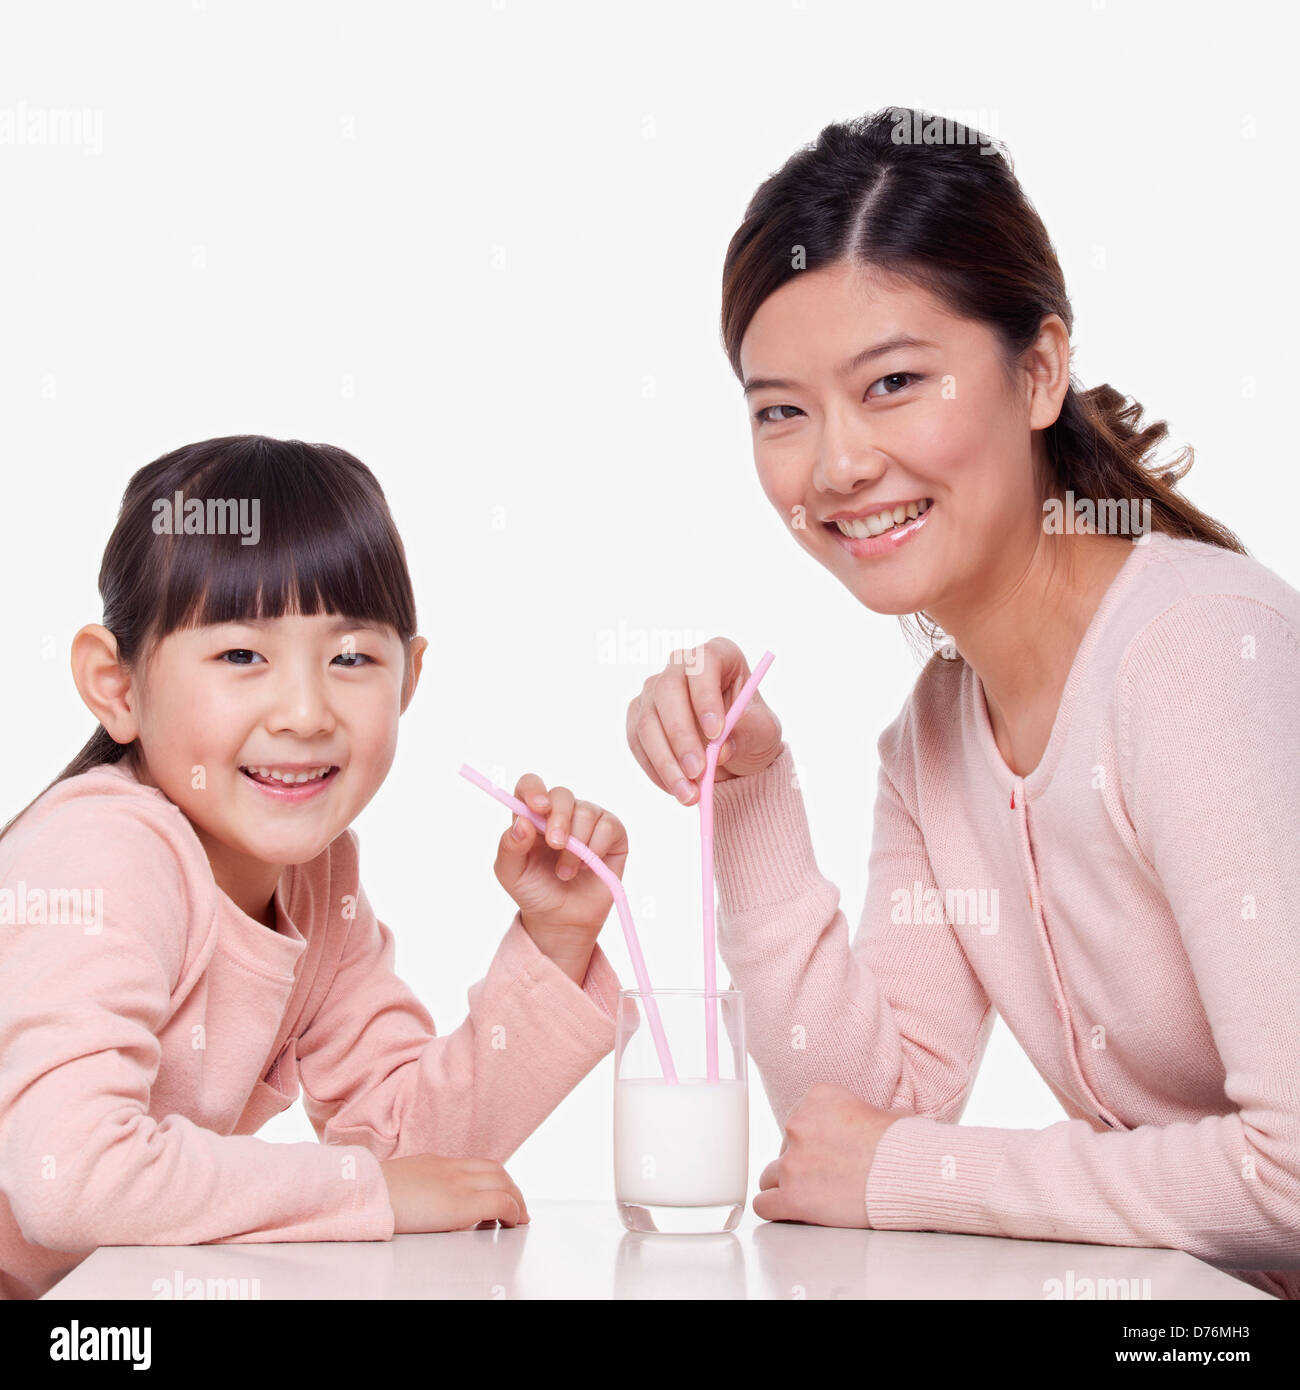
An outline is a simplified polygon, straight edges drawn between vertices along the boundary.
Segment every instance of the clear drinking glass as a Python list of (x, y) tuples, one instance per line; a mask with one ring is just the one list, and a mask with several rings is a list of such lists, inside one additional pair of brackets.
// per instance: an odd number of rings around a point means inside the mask
[[(631, 1231), (674, 1233), (714, 1233), (734, 1230), (745, 1211), (748, 1171), (748, 1096), (742, 991), (735, 990), (672, 989), (650, 991), (620, 990), (616, 1035), (614, 1097), (614, 1157), (616, 1202), (624, 1225)], [(647, 1011), (649, 1000), (657, 1007), (678, 1082), (666, 1080)], [(710, 1012), (716, 1025), (717, 1081), (708, 1080), (706, 1040)]]

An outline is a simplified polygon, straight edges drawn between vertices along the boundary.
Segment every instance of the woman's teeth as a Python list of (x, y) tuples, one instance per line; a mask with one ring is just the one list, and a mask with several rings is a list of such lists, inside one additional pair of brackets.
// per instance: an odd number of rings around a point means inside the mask
[(911, 503), (877, 513), (860, 520), (838, 520), (834, 523), (845, 536), (860, 539), (878, 535), (910, 519), (915, 519), (932, 505), (931, 499), (924, 499), (918, 503)]
[(287, 783), (300, 783), (321, 778), (334, 770), (330, 765), (315, 770), (302, 772), (282, 771), (271, 768), (250, 766), (241, 768), (241, 770), (266, 780), (271, 780)]

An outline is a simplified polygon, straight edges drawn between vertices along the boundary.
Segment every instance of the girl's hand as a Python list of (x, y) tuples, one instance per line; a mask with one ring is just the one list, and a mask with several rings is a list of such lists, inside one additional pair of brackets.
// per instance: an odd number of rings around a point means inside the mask
[(787, 1116), (781, 1155), (764, 1169), (753, 1205), (754, 1213), (763, 1220), (792, 1221), (840, 1227), (869, 1228), (865, 1198), (867, 1179), (879, 1141), (890, 1124), (911, 1112), (879, 1110), (863, 1101), (847, 1088), (829, 1082), (813, 1086)]
[[(687, 805), (697, 800), (705, 762), (705, 744), (720, 734), (726, 712), (752, 673), (740, 648), (726, 638), (716, 637), (700, 648), (674, 652), (666, 670), (647, 679), (639, 696), (628, 706), (626, 730), (632, 753), (654, 783)], [(739, 776), (753, 775), (765, 769), (781, 752), (782, 739), (780, 721), (763, 700), (761, 687), (756, 690), (719, 753), (714, 784)]]
[(494, 868), (497, 879), (520, 907), (522, 924), (537, 946), (581, 985), (597, 936), (614, 902), (610, 891), (594, 872), (564, 845), (571, 834), (588, 847), (621, 880), (629, 846), (625, 830), (619, 819), (592, 802), (576, 801), (570, 789), (560, 786), (549, 790), (537, 774), (523, 774), (513, 794), (547, 821), (544, 839), (527, 817), (517, 816), (501, 838)]
[(463, 1230), (498, 1221), (506, 1227), (530, 1222), (523, 1196), (500, 1163), (492, 1159), (419, 1154), (380, 1162), (395, 1218), (394, 1234)]

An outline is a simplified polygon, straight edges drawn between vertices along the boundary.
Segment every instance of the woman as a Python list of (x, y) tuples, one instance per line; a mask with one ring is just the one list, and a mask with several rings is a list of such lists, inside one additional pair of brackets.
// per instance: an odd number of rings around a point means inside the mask
[[(725, 256), (722, 321), (725, 347), (748, 400), (759, 480), (798, 544), (877, 614), (919, 614), (936, 649), (878, 747), (880, 765), (866, 907), (851, 946), (837, 888), (817, 871), (790, 749), (773, 712), (757, 694), (721, 753), (715, 831), (720, 951), (748, 1005), (751, 1050), (786, 1138), (753, 1206), (766, 1219), (1183, 1249), (1282, 1297), (1300, 1297), (1300, 930), (1300, 778), (1300, 596), (1172, 487), (1183, 474), (1149, 464), (1166, 426), (1136, 427), (1142, 410), (1107, 385), (1085, 392), (1070, 379), (1071, 309), (1051, 242), (1003, 154), (960, 126), (939, 144), (923, 141), (924, 112), (890, 110), (826, 129), (758, 189)], [(705, 746), (750, 670), (735, 644), (719, 637), (649, 680), (627, 713), (631, 751), (657, 786), (693, 803)], [(1040, 1131), (958, 1126), (997, 1011), (1071, 1117)]]

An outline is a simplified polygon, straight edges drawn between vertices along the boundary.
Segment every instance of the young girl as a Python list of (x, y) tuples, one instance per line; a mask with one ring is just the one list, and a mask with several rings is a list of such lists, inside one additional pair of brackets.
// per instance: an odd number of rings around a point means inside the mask
[[(754, 1211), (766, 1219), (1183, 1249), (1283, 1298), (1300, 1296), (1300, 775), (1300, 595), (1172, 487), (1179, 475), (1149, 462), (1165, 425), (1136, 428), (1140, 411), (1107, 385), (1085, 392), (1070, 379), (1071, 309), (1049, 237), (999, 149), (964, 126), (938, 140), (925, 112), (886, 110), (824, 131), (758, 189), (725, 257), (722, 318), (727, 355), (747, 398), (758, 478), (796, 544), (872, 612), (921, 616), (948, 639), (927, 663), (900, 715), (881, 736), (867, 899), (852, 943), (835, 886), (818, 871), (790, 749), (760, 692), (737, 723), (715, 798), (720, 950), (747, 1002), (749, 1043), (787, 1141), (762, 1178)], [(635, 756), (657, 785), (693, 803), (704, 747), (750, 669), (736, 644), (716, 638), (686, 666), (674, 663), (634, 700), (626, 725)], [(1070, 1117), (1040, 1130), (957, 1125), (999, 1013)], [(828, 652), (867, 634), (826, 632)]]
[[(395, 753), (398, 720), (415, 691), (424, 651), (402, 544), (376, 479), (341, 448), (249, 436), (208, 440), (167, 454), (132, 477), (100, 571), (105, 620), (77, 633), (71, 656), (78, 691), (101, 725), (75, 760), (2, 834), (0, 850), (0, 1293), (33, 1299), (99, 1245), (388, 1239), (395, 1233), (527, 1222), (525, 1200), (500, 1164), (612, 1047), (619, 980), (595, 940), (613, 900), (607, 888), (563, 845), (571, 832), (621, 875), (627, 840), (617, 818), (528, 773), (514, 792), (548, 820), (545, 842), (522, 816), (498, 842), (495, 875), (519, 906), (484, 978), (469, 991), (469, 1018), (445, 1038), (394, 969), (393, 934), (373, 914), (358, 876), (358, 840), (348, 826), (381, 786)], [(321, 1144), (274, 1144), (251, 1137), (268, 1118), (292, 1104), (300, 1088)]]

